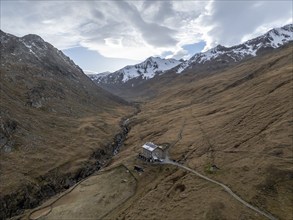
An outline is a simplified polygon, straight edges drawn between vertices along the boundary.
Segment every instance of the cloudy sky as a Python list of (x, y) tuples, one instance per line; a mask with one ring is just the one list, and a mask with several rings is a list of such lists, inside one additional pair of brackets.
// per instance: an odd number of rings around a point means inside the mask
[(264, 33), (270, 29), (292, 23), (292, 1), (273, 0), (259, 1), (247, 0), (243, 1), (235, 0), (208, 0), (196, 1), (140, 0), (125, 1), (119, 0), (102, 1), (50, 0), (34, 0), (20, 1), (1, 0), (1, 30), (19, 36), (31, 33), (37, 34), (47, 41), (63, 51), (85, 70), (94, 72), (113, 71), (129, 64), (134, 64), (144, 60), (150, 56), (160, 56), (166, 58), (186, 59), (195, 53), (206, 50), (219, 44), (226, 46), (238, 44), (246, 40)]

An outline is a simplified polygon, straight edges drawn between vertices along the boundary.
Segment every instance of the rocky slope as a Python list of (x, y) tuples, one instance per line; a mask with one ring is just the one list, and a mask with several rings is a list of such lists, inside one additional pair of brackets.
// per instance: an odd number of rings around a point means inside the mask
[(98, 87), (84, 74), (82, 70), (60, 51), (36, 35), (27, 35), (23, 37), (17, 37), (0, 31), (0, 49), (1, 53), (0, 74), (0, 90), (1, 94), (0, 113), (0, 177), (1, 181), (0, 194), (0, 219), (17, 214), (23, 209), (34, 207), (41, 201), (59, 191), (70, 186), (80, 179), (88, 175), (101, 167), (105, 160), (111, 156), (113, 149), (106, 147), (112, 142), (114, 135), (120, 131), (119, 125), (121, 118), (132, 112), (132, 108), (123, 100)]

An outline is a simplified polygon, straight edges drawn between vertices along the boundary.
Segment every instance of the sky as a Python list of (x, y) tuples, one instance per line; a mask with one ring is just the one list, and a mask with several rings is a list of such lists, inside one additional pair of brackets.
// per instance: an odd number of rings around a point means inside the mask
[(292, 1), (272, 0), (259, 1), (247, 0), (242, 1), (236, 0), (203, 0), (199, 1), (137, 0), (128, 1), (118, 0), (99, 1), (91, 0), (64, 0), (28, 0), (24, 1), (12, 0), (1, 0), (1, 30), (20, 37), (29, 34), (36, 34), (62, 51), (67, 55), (86, 72), (96, 72), (115, 71), (125, 66), (138, 63), (151, 56), (159, 56), (163, 58), (187, 59), (196, 53), (207, 50), (219, 44), (226, 46), (235, 45), (262, 34), (275, 27), (280, 27), (292, 22)]

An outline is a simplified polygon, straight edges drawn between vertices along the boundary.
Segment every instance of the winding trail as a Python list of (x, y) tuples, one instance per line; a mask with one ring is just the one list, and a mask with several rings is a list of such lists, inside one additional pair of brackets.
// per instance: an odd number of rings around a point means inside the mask
[(206, 180), (222, 187), (223, 189), (237, 200), (247, 207), (264, 216), (271, 220), (276, 220), (278, 219), (271, 214), (266, 211), (262, 211), (260, 210), (256, 207), (252, 205), (245, 201), (237, 195), (227, 186), (222, 183), (221, 183), (201, 174), (194, 170), (183, 165), (172, 161), (167, 157), (162, 163), (167, 164), (171, 164), (183, 169), (184, 169)]

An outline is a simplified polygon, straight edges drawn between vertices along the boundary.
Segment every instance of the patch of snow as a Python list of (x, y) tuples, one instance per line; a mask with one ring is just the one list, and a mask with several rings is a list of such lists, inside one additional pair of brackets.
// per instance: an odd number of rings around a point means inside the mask
[(293, 32), (282, 28), (277, 28), (272, 30), (271, 29), (268, 34), (270, 38), (271, 42), (271, 46), (275, 48), (276, 48), (283, 45), (283, 44), (293, 40)]
[(38, 58), (37, 54), (31, 49), (29, 49), (30, 52)]
[(177, 73), (180, 73), (184, 71), (192, 62), (186, 61), (182, 63), (177, 70)]
[[(39, 58), (39, 56), (32, 50), (34, 49), (32, 45), (28, 45), (24, 40), (20, 39), (20, 40), (24, 45), (27, 49), (28, 47), (29, 52), (33, 54), (38, 60)], [(34, 43), (33, 44), (34, 46)]]
[(100, 80), (104, 77), (108, 76), (108, 75), (112, 73), (110, 72), (104, 72), (96, 74), (91, 71), (84, 71), (88, 76), (91, 80), (97, 81), (100, 82)]
[(26, 47), (29, 49), (33, 48), (31, 47), (33, 46), (26, 44), (23, 40), (22, 42), (25, 46)]

